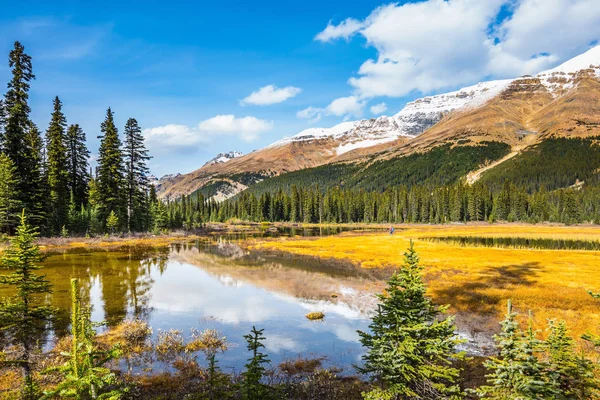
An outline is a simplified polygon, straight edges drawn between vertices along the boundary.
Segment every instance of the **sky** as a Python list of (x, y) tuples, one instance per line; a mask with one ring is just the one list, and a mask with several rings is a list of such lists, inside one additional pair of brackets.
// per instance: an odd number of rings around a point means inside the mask
[(100, 125), (110, 106), (120, 128), (133, 116), (142, 127), (152, 156), (150, 167), (154, 175), (193, 171), (220, 152), (235, 151), (249, 152), (310, 127), (330, 127), (341, 121), (395, 114), (408, 102), (422, 96), (450, 91), (485, 80), (515, 77), (551, 68), (589, 49), (600, 41), (600, 0), (431, 0), (390, 3), (369, 0), (353, 1), (195, 1), (145, 2), (107, 0), (102, 2), (48, 1), (11, 2), (0, 0), (0, 58), (0, 86), (11, 78), (6, 56), (17, 39), (32, 57), (36, 80), (31, 84), (30, 102), (33, 121), (44, 131), (48, 126), (54, 96), (60, 96), (68, 123), (79, 123), (86, 133), (93, 158), (98, 152)]

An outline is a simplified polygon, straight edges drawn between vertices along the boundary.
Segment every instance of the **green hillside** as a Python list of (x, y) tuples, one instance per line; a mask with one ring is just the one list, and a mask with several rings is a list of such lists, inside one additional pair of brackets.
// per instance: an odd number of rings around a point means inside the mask
[(598, 172), (600, 168), (600, 147), (597, 142), (599, 137), (593, 138), (551, 138), (527, 149), (520, 154), (488, 171), (482, 175), (481, 182), (488, 185), (496, 190), (500, 189), (504, 181), (508, 180), (517, 186), (524, 188), (530, 192), (536, 191), (543, 187), (549, 190), (571, 186), (579, 180), (589, 185), (595, 185), (599, 183)]

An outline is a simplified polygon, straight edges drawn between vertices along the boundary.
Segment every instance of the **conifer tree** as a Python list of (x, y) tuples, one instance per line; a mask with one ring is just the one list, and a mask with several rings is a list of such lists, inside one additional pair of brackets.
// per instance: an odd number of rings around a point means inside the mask
[(148, 179), (149, 170), (146, 164), (150, 157), (144, 143), (144, 138), (141, 133), (141, 129), (134, 118), (129, 118), (126, 124), (124, 132), (125, 137), (123, 151), (123, 156), (125, 163), (125, 172), (126, 184), (125, 188), (127, 199), (127, 227), (128, 231), (134, 230), (139, 231), (148, 229), (149, 215), (150, 212), (147, 195), (149, 186)]
[(269, 390), (267, 386), (261, 383), (265, 370), (264, 365), (270, 362), (266, 355), (261, 352), (261, 348), (265, 347), (263, 343), (265, 339), (263, 334), (264, 329), (258, 330), (253, 326), (250, 334), (244, 335), (247, 345), (248, 350), (252, 352), (252, 356), (245, 365), (246, 371), (244, 374), (244, 379), (242, 389), (244, 399), (252, 400), (253, 399), (267, 399), (269, 396)]
[(582, 354), (577, 354), (574, 342), (568, 331), (565, 321), (549, 321), (549, 334), (545, 344), (547, 362), (550, 376), (557, 384), (559, 391), (557, 398), (582, 400), (596, 398), (600, 395), (600, 384), (595, 378), (596, 369), (593, 363)]
[(11, 233), (12, 229), (16, 226), (19, 215), (20, 203), (17, 198), (17, 185), (15, 168), (13, 162), (6, 154), (0, 153), (0, 231), (7, 233)]
[(67, 157), (66, 134), (66, 119), (62, 111), (62, 104), (59, 98), (55, 97), (53, 104), (53, 111), (49, 127), (46, 133), (47, 153), (47, 173), (49, 196), (49, 204), (51, 212), (50, 224), (52, 233), (58, 233), (64, 225), (68, 223), (69, 186), (68, 188), (69, 174), (69, 165)]
[(102, 134), (99, 152), (98, 165), (98, 191), (100, 220), (105, 220), (113, 211), (118, 217), (123, 215), (124, 203), (123, 189), (124, 175), (123, 158), (121, 148), (121, 143), (118, 136), (118, 131), (114, 123), (113, 113), (109, 107), (104, 121), (101, 125), (101, 130)]
[(380, 302), (370, 325), (370, 333), (359, 331), (362, 345), (367, 349), (367, 354), (363, 356), (364, 364), (358, 371), (370, 374), (380, 384), (379, 388), (365, 395), (369, 399), (387, 398), (392, 399), (451, 399), (460, 397), (460, 390), (457, 381), (460, 371), (451, 365), (451, 358), (459, 358), (463, 355), (456, 352), (456, 345), (461, 342), (456, 338), (453, 318), (439, 318), (440, 314), (444, 314), (448, 307), (436, 307), (426, 295), (426, 287), (421, 275), (422, 267), (419, 263), (419, 258), (412, 244), (404, 255), (404, 264), (388, 281), (385, 294), (378, 295)]
[(488, 385), (476, 390), (480, 398), (488, 400), (512, 400), (535, 399), (554, 399), (557, 394), (556, 384), (545, 375), (535, 353), (539, 350), (540, 344), (530, 326), (527, 333), (522, 332), (516, 319), (517, 314), (513, 312), (511, 303), (509, 300), (507, 316), (501, 324), (502, 330), (500, 334), (495, 337), (500, 353), (500, 357), (493, 357), (485, 363), (486, 368), (491, 371), (487, 378)]
[(73, 195), (73, 203), (78, 207), (87, 202), (88, 188), (88, 182), (90, 178), (88, 170), (89, 166), (88, 158), (89, 160), (90, 153), (86, 145), (86, 135), (79, 125), (70, 125), (67, 131), (67, 138), (68, 178), (68, 186)]
[(12, 75), (4, 101), (5, 122), (2, 137), (3, 142), (0, 146), (12, 161), (15, 167), (18, 199), (21, 201), (34, 225), (41, 226), (45, 222), (43, 212), (45, 205), (41, 205), (39, 201), (43, 196), (43, 185), (40, 175), (42, 161), (41, 156), (42, 143), (39, 139), (39, 132), (31, 122), (29, 118), (30, 108), (28, 103), (30, 83), (35, 77), (32, 71), (31, 57), (25, 53), (24, 45), (17, 41), (9, 54), (9, 65)]
[(37, 399), (37, 389), (32, 377), (32, 354), (37, 344), (43, 337), (47, 328), (47, 324), (54, 311), (47, 304), (45, 297), (52, 292), (50, 282), (42, 275), (35, 273), (42, 267), (38, 265), (43, 259), (38, 246), (34, 242), (37, 236), (36, 230), (28, 225), (24, 211), (16, 233), (9, 249), (6, 250), (0, 260), (2, 268), (10, 270), (10, 274), (0, 275), (0, 284), (12, 286), (16, 291), (16, 295), (10, 298), (3, 298), (0, 304), (0, 326), (8, 333), (12, 343), (22, 348), (22, 356), (16, 363), (23, 368), (25, 381), (23, 397), (27, 399)]

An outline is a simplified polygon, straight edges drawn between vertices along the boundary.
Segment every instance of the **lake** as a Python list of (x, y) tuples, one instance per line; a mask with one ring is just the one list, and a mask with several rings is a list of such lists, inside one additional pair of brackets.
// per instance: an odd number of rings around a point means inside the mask
[[(133, 248), (110, 251), (68, 252), (61, 254), (51, 254), (44, 263), (44, 272), (55, 287), (51, 303), (61, 311), (52, 326), (58, 336), (68, 332), (70, 307), (69, 280), (73, 277), (79, 278), (84, 298), (93, 306), (92, 319), (113, 326), (128, 318), (136, 318), (147, 321), (156, 335), (161, 330), (178, 329), (187, 337), (192, 329), (216, 329), (229, 340), (229, 351), (219, 357), (220, 366), (225, 370), (241, 371), (249, 355), (243, 337), (254, 326), (264, 330), (266, 351), (273, 365), (298, 357), (326, 357), (325, 364), (346, 367), (359, 362), (362, 352), (357, 330), (368, 330), (369, 317), (377, 302), (373, 294), (383, 289), (383, 280), (390, 271), (360, 269), (343, 262), (245, 251), (228, 234), (161, 248)], [(304, 316), (312, 310), (326, 313), (323, 321), (310, 321)], [(307, 234), (303, 231), (289, 234)]]

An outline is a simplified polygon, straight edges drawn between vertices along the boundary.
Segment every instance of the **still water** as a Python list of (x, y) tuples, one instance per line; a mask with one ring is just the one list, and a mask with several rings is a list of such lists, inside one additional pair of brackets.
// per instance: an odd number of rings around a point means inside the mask
[[(245, 251), (228, 238), (219, 237), (166, 248), (134, 249), (57, 254), (47, 257), (44, 271), (55, 287), (52, 301), (61, 313), (52, 327), (58, 336), (67, 332), (69, 321), (69, 278), (78, 277), (85, 292), (84, 296), (93, 306), (92, 320), (115, 325), (127, 318), (138, 318), (148, 322), (156, 335), (161, 330), (177, 329), (188, 336), (191, 328), (216, 329), (228, 339), (231, 348), (219, 358), (221, 368), (240, 371), (248, 357), (243, 336), (254, 326), (265, 331), (267, 352), (273, 364), (296, 357), (327, 356), (325, 364), (348, 367), (359, 361), (362, 351), (357, 330), (367, 330), (370, 315), (376, 304), (374, 293), (382, 289), (383, 279), (390, 271), (371, 271), (357, 268), (344, 263)], [(310, 321), (304, 316), (311, 311), (322, 311), (326, 315), (324, 321)]]

